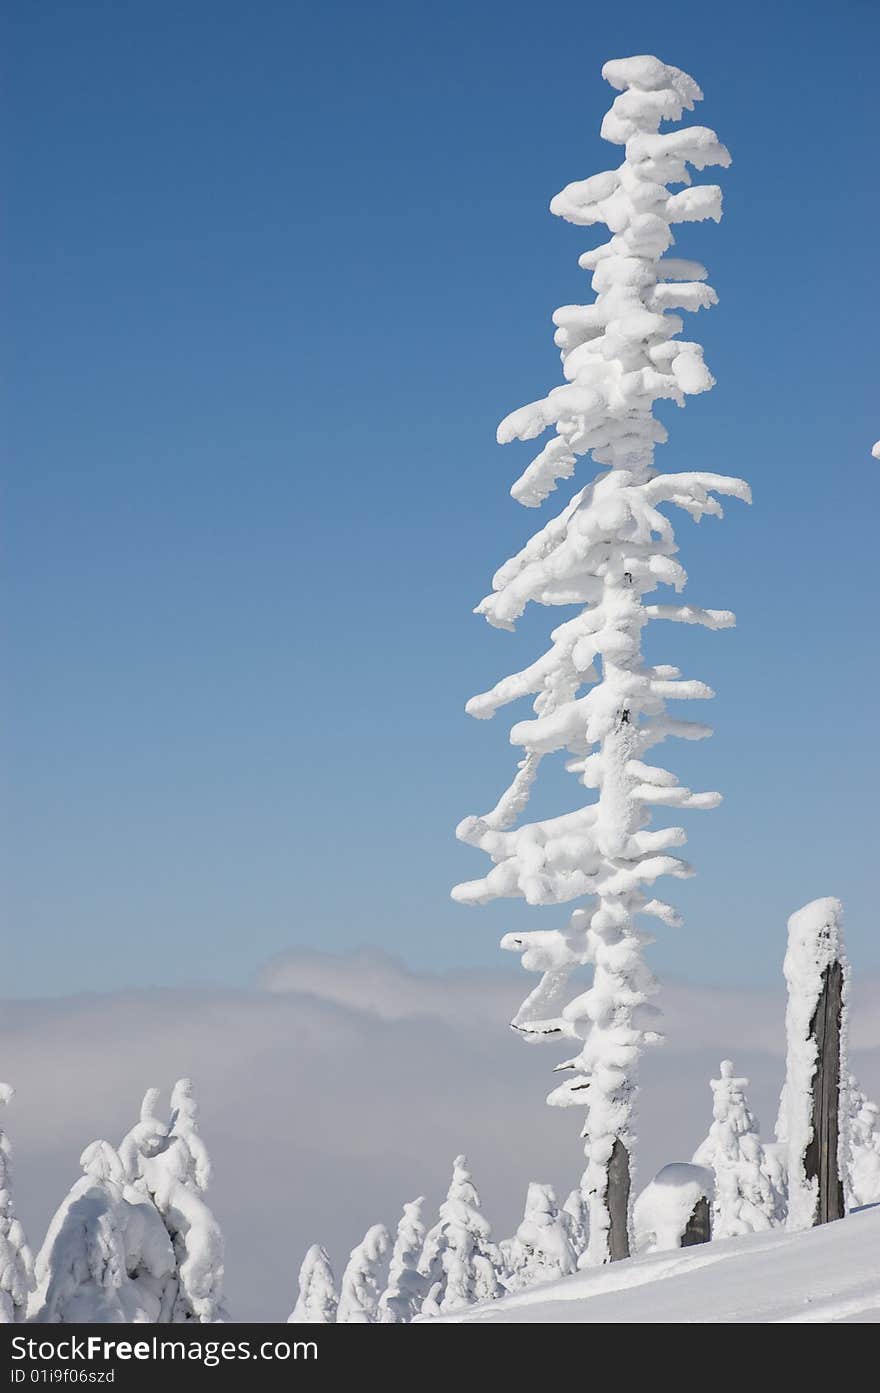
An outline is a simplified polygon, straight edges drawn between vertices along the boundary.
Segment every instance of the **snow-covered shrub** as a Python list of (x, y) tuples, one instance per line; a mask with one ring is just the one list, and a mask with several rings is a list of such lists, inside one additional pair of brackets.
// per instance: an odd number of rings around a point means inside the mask
[[(34, 1279), (33, 1260), (22, 1226), (16, 1215), (12, 1196), (11, 1147), (5, 1130), (0, 1127), (0, 1323), (19, 1323), (27, 1319), (27, 1306)], [(0, 1105), (8, 1104), (14, 1095), (14, 1090), (8, 1084), (0, 1083)]]
[(438, 1221), (427, 1233), (419, 1267), (428, 1288), (421, 1310), (423, 1315), (434, 1315), (458, 1309), (471, 1303), (491, 1299), (501, 1294), (499, 1275), (502, 1265), (500, 1252), (492, 1241), (490, 1224), (481, 1211), (479, 1197), (471, 1179), (465, 1156), (459, 1155), (454, 1162), (452, 1179), (446, 1198), (440, 1207)]
[(298, 1298), (291, 1314), (287, 1323), (324, 1324), (335, 1323), (338, 1301), (332, 1270), (326, 1250), (319, 1245), (311, 1245), (300, 1268)]
[(837, 1163), (842, 1184), (847, 1188), (848, 1138), (847, 1069), (846, 1065), (848, 968), (843, 935), (843, 906), (837, 898), (824, 898), (813, 901), (794, 913), (788, 920), (788, 944), (783, 966), (788, 990), (786, 1014), (786, 1077), (781, 1096), (776, 1128), (777, 1140), (787, 1147), (788, 1199), (788, 1227), (795, 1230), (810, 1227), (815, 1221), (818, 1203), (818, 1180), (807, 1176), (805, 1165), (807, 1150), (814, 1137), (813, 1114), (813, 1082), (819, 1062), (813, 1024), (826, 976), (836, 963), (840, 964), (842, 1006), (839, 1065), (839, 1130)]
[(855, 1207), (880, 1203), (880, 1108), (860, 1090), (854, 1076), (849, 1077), (848, 1173), (849, 1187), (848, 1202), (851, 1207)]
[(690, 1220), (699, 1202), (704, 1199), (711, 1206), (714, 1190), (714, 1179), (711, 1171), (702, 1165), (683, 1163), (672, 1163), (663, 1167), (637, 1198), (633, 1212), (635, 1243), (638, 1252), (650, 1252), (679, 1248)]
[(418, 1269), (426, 1235), (422, 1216), (423, 1196), (405, 1204), (398, 1225), (390, 1262), (387, 1286), (379, 1301), (378, 1320), (382, 1323), (409, 1323), (420, 1310), (426, 1291), (425, 1279)]
[(142, 1105), (140, 1120), (119, 1145), (127, 1179), (155, 1204), (173, 1244), (175, 1264), (163, 1287), (160, 1321), (175, 1323), (216, 1323), (229, 1319), (223, 1305), (224, 1243), (219, 1224), (202, 1196), (210, 1180), (210, 1160), (197, 1126), (197, 1109), (190, 1080), (181, 1079), (171, 1093), (171, 1118), (167, 1121), (157, 1116), (158, 1090), (148, 1089)]
[(376, 1323), (378, 1316), (378, 1304), (384, 1285), (382, 1267), (390, 1245), (389, 1231), (382, 1225), (374, 1225), (367, 1231), (362, 1242), (351, 1251), (350, 1258), (342, 1277), (339, 1302), (337, 1312), (337, 1323)]
[(712, 1209), (712, 1237), (721, 1238), (762, 1231), (785, 1222), (786, 1196), (778, 1161), (766, 1153), (760, 1139), (758, 1125), (749, 1108), (745, 1093), (749, 1079), (735, 1076), (733, 1062), (724, 1059), (720, 1067), (720, 1078), (711, 1080), (713, 1096), (713, 1121), (708, 1135), (693, 1157), (694, 1164), (711, 1169), (715, 1178), (715, 1191)]
[(507, 1290), (514, 1291), (568, 1275), (576, 1270), (578, 1254), (572, 1242), (569, 1216), (559, 1209), (552, 1186), (531, 1182), (528, 1187), (524, 1216), (513, 1240), (508, 1246), (505, 1268), (504, 1285)]
[[(488, 855), (494, 866), (484, 878), (456, 886), (454, 898), (469, 905), (515, 895), (534, 905), (560, 905), (588, 897), (560, 929), (508, 934), (501, 945), (523, 954), (523, 966), (543, 976), (512, 1022), (527, 1040), (562, 1040), (574, 1047), (570, 1080), (550, 1095), (551, 1104), (587, 1106), (585, 1191), (590, 1201), (590, 1256), (596, 1263), (629, 1250), (626, 1217), (610, 1235), (609, 1166), (621, 1175), (620, 1196), (628, 1191), (638, 1055), (656, 1038), (649, 1001), (657, 989), (642, 952), (650, 939), (635, 923), (640, 914), (678, 925), (677, 912), (646, 889), (662, 875), (688, 876), (692, 869), (673, 853), (686, 839), (678, 826), (649, 831), (650, 810), (715, 808), (720, 794), (691, 792), (670, 771), (646, 761), (650, 750), (670, 736), (699, 740), (711, 733), (707, 726), (670, 717), (667, 702), (710, 698), (710, 687), (643, 658), (642, 630), (653, 619), (724, 629), (735, 623), (732, 612), (645, 599), (660, 586), (679, 592), (686, 583), (666, 505), (680, 507), (695, 519), (723, 515), (717, 494), (749, 500), (749, 488), (742, 480), (704, 472), (660, 473), (654, 467), (654, 450), (668, 435), (653, 406), (706, 391), (714, 385), (699, 344), (683, 340), (681, 310), (693, 312), (717, 302), (703, 265), (668, 253), (675, 224), (721, 218), (721, 191), (716, 185), (691, 185), (690, 169), (729, 164), (730, 156), (711, 129), (697, 125), (660, 134), (660, 123), (678, 121), (703, 95), (693, 78), (653, 56), (609, 61), (602, 74), (619, 93), (602, 124), (602, 136), (626, 150), (621, 166), (567, 186), (551, 203), (551, 212), (579, 226), (607, 225), (611, 239), (580, 257), (580, 266), (592, 273), (593, 303), (561, 307), (553, 315), (565, 382), (511, 414), (498, 427), (499, 443), (555, 432), (510, 491), (521, 504), (536, 508), (590, 453), (600, 470), (493, 578), (493, 592), (476, 608), (493, 626), (511, 630), (529, 603), (578, 610), (552, 631), (547, 652), (468, 703), (469, 714), (486, 719), (512, 701), (531, 696), (536, 717), (515, 723), (510, 738), (524, 752), (513, 781), (491, 812), (461, 821), (458, 838)], [(567, 768), (596, 798), (572, 812), (517, 826), (544, 756), (567, 753)], [(593, 967), (593, 986), (585, 991), (568, 980), (584, 964)]]
[(152, 1201), (138, 1188), (127, 1183), (122, 1160), (110, 1144), (99, 1139), (84, 1150), (80, 1163), (84, 1172), (53, 1217), (35, 1265), (37, 1288), (32, 1299), (31, 1318), (40, 1323), (101, 1323), (158, 1322), (161, 1317), (163, 1291), (175, 1267), (175, 1255), (165, 1227)]

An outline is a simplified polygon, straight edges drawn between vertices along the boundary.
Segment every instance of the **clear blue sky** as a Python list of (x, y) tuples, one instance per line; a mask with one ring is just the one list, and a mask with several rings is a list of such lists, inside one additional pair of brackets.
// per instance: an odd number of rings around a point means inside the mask
[(667, 751), (692, 786), (723, 790), (722, 810), (687, 817), (698, 880), (664, 887), (688, 916), (683, 932), (663, 931), (652, 957), (659, 970), (705, 982), (775, 979), (787, 912), (817, 894), (840, 894), (848, 905), (851, 954), (860, 970), (878, 966), (876, 522), (880, 470), (868, 454), (880, 432), (877, 6), (869, 0), (726, 5), (451, 3), (46, 3), (8, 6), (3, 46), (7, 103), (6, 463), (2, 497), (5, 915), (2, 991), (28, 994), (141, 983), (247, 980), (265, 958), (296, 943), (335, 949), (372, 942), (419, 965), (499, 964), (498, 935), (525, 917), (514, 901), (475, 911), (449, 902), (451, 883), (481, 873), (482, 861), (452, 837), (459, 816), (491, 807), (512, 766), (506, 724), (470, 722), (463, 701), (535, 654), (552, 616), (541, 614), (512, 639), (470, 615), (494, 569), (543, 520), (506, 496), (530, 447), (495, 447), (496, 420), (559, 381), (549, 316), (556, 305), (590, 297), (575, 257), (596, 238), (549, 217), (546, 203), (562, 184), (618, 162), (597, 131), (611, 96), (598, 71), (606, 58), (649, 51), (692, 72), (708, 95), (696, 118), (715, 127), (733, 152), (723, 223), (684, 228), (679, 247), (707, 263), (722, 304), (695, 324), (720, 385), (673, 416), (663, 466), (743, 473), (754, 484), (754, 508), (731, 504), (726, 521), (679, 527), (692, 602), (737, 610), (739, 629), (718, 635), (657, 624), (651, 652), (716, 686), (713, 741)]

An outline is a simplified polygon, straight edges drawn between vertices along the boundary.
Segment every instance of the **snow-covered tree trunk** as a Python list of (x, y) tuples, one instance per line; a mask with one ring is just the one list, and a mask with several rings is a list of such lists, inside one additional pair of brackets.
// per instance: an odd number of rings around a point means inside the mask
[(843, 937), (843, 905), (835, 898), (813, 900), (789, 918), (784, 972), (788, 988), (786, 1019), (786, 1075), (777, 1123), (777, 1139), (786, 1144), (789, 1194), (787, 1227), (798, 1230), (840, 1218), (845, 1214), (846, 1171), (848, 1158), (848, 1115), (846, 1051), (846, 1007), (848, 968)]
[[(671, 735), (695, 740), (711, 733), (707, 726), (668, 717), (667, 700), (711, 698), (709, 687), (644, 660), (641, 634), (653, 618), (722, 629), (735, 623), (731, 612), (644, 601), (661, 584), (680, 591), (686, 580), (664, 504), (675, 504), (696, 519), (722, 513), (717, 493), (750, 499), (745, 482), (708, 473), (661, 474), (654, 469), (654, 447), (666, 439), (666, 429), (653, 413), (658, 399), (677, 403), (714, 385), (698, 344), (677, 339), (684, 325), (673, 309), (694, 311), (717, 302), (701, 264), (667, 256), (674, 223), (721, 218), (721, 194), (717, 185), (690, 186), (689, 166), (728, 165), (730, 156), (711, 129), (697, 126), (660, 134), (661, 121), (676, 121), (703, 96), (693, 78), (651, 56), (606, 63), (602, 74), (620, 93), (603, 122), (602, 135), (626, 150), (621, 166), (568, 186), (550, 203), (552, 212), (580, 226), (607, 224), (611, 240), (579, 258), (597, 294), (593, 304), (561, 307), (554, 316), (566, 383), (502, 421), (497, 440), (532, 439), (551, 426), (556, 432), (510, 491), (525, 506), (538, 506), (588, 453), (602, 469), (493, 579), (493, 592), (477, 608), (494, 626), (511, 630), (529, 603), (579, 609), (551, 632), (551, 647), (537, 661), (467, 703), (470, 714), (485, 719), (515, 699), (533, 695), (536, 718), (515, 723), (510, 740), (525, 751), (512, 784), (489, 814), (464, 819), (456, 835), (489, 855), (495, 866), (483, 879), (456, 886), (454, 899), (473, 904), (515, 895), (534, 905), (559, 905), (589, 896), (562, 929), (508, 934), (501, 945), (522, 953), (524, 967), (544, 974), (512, 1023), (526, 1038), (574, 1041), (573, 1079), (550, 1095), (551, 1104), (587, 1106), (585, 1191), (590, 1203), (590, 1259), (598, 1263), (629, 1252), (629, 1196), (638, 1056), (654, 1039), (649, 1001), (657, 988), (642, 953), (650, 939), (636, 924), (643, 913), (675, 926), (677, 911), (644, 890), (662, 875), (687, 876), (691, 868), (670, 852), (686, 839), (681, 827), (648, 831), (649, 809), (712, 808), (721, 800), (717, 793), (691, 793), (669, 770), (644, 762), (650, 749)], [(524, 810), (542, 758), (558, 750), (569, 753), (567, 767), (597, 798), (575, 811), (512, 829)], [(593, 965), (593, 986), (570, 997), (569, 976), (584, 965)]]
[[(28, 1301), (34, 1279), (32, 1255), (21, 1224), (16, 1215), (12, 1196), (11, 1149), (5, 1130), (0, 1127), (0, 1324), (20, 1323), (26, 1321)], [(14, 1095), (14, 1090), (8, 1084), (0, 1083), (0, 1105), (8, 1104)]]

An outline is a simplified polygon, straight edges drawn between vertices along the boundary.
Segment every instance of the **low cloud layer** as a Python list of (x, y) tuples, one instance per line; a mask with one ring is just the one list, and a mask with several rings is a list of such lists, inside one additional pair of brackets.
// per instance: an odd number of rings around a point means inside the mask
[[(341, 958), (297, 950), (268, 965), (257, 988), (234, 991), (161, 990), (5, 1003), (0, 1014), (0, 1073), (18, 1092), (4, 1120), (13, 1141), (17, 1201), (33, 1245), (39, 1244), (54, 1206), (78, 1174), (77, 1159), (85, 1145), (100, 1135), (115, 1143), (134, 1120), (143, 1090), (189, 1074), (195, 1080), (216, 1177), (210, 1197), (227, 1234), (229, 1302), (233, 1315), (244, 1320), (285, 1319), (294, 1301), (298, 1265), (308, 1243), (324, 1242), (337, 1268), (370, 1223), (395, 1224), (401, 1203), (419, 1193), (439, 1201), (453, 1155), (466, 1150), (488, 1215), (502, 1237), (516, 1226), (528, 1180), (548, 1180), (564, 1192), (576, 1182), (581, 1166), (578, 1111), (544, 1107), (558, 1053), (552, 1047), (527, 1046), (505, 1029), (529, 979), (506, 972), (415, 973), (381, 954), (368, 952)], [(728, 1054), (752, 1080), (751, 1099), (768, 1135), (772, 1129), (783, 1066), (783, 992), (738, 991), (670, 984), (661, 996), (666, 1044), (645, 1057), (640, 1114), (639, 1184), (669, 1160), (688, 1158), (710, 1124), (709, 1077)], [(880, 1094), (880, 980), (856, 984), (850, 1045), (853, 1065), (867, 1091)]]

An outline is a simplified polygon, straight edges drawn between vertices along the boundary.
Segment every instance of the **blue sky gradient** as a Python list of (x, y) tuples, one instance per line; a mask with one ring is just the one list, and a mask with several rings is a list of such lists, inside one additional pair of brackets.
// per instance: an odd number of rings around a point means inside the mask
[[(663, 467), (741, 473), (755, 488), (752, 509), (731, 502), (724, 523), (676, 521), (691, 602), (738, 612), (732, 634), (653, 625), (650, 654), (714, 685), (714, 740), (663, 754), (692, 786), (725, 792), (720, 811), (686, 816), (696, 880), (660, 887), (687, 915), (683, 931), (663, 930), (651, 958), (661, 973), (714, 983), (763, 983), (778, 977), (787, 912), (817, 894), (843, 897), (856, 967), (880, 967), (876, 882), (877, 468), (869, 449), (880, 433), (876, 54), (880, 13), (873, 3), (677, 4), (673, 11), (631, 0), (624, 13), (586, 4), (428, 4), (48, 3), (8, 9), (4, 37), (7, 141), (6, 460), (3, 485), (4, 993), (37, 994), (135, 984), (247, 981), (267, 957), (299, 944), (337, 950), (371, 942), (422, 967), (499, 963), (498, 936), (509, 927), (559, 921), (508, 901), (475, 911), (449, 902), (451, 884), (482, 873), (483, 859), (453, 840), (457, 819), (492, 806), (513, 761), (503, 715), (487, 726), (463, 715), (464, 699), (535, 656), (557, 613), (531, 616), (513, 637), (470, 615), (496, 568), (552, 511), (524, 511), (506, 495), (530, 447), (494, 445), (496, 421), (560, 380), (549, 315), (557, 305), (591, 298), (576, 256), (597, 238), (549, 216), (547, 202), (562, 185), (620, 161), (597, 131), (613, 94), (599, 76), (606, 58), (651, 51), (693, 73), (707, 94), (694, 119), (715, 127), (732, 152), (722, 223), (683, 227), (679, 250), (706, 262), (721, 305), (693, 322), (719, 386), (670, 417)], [(537, 809), (573, 806), (579, 786), (558, 776), (538, 796)]]

